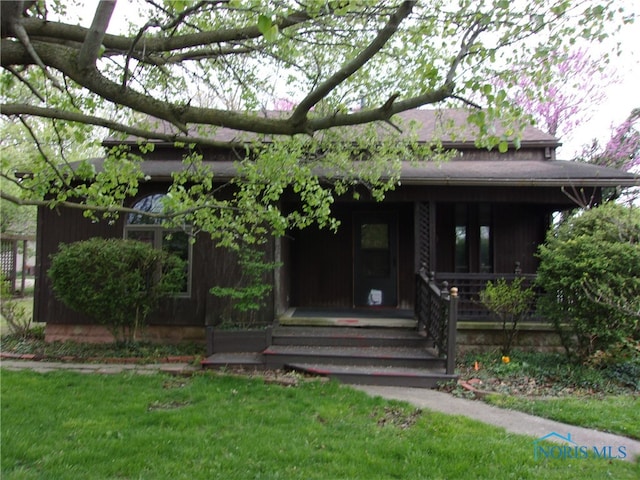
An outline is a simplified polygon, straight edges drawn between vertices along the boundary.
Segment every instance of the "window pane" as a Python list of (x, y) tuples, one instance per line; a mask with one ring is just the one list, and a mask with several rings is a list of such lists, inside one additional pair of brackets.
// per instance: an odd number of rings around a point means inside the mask
[(456, 226), (455, 233), (455, 272), (468, 272), (469, 270), (468, 264), (467, 245), (467, 230), (466, 226)]
[(486, 225), (480, 226), (480, 271), (484, 273), (491, 273), (493, 270), (492, 266), (491, 243), (491, 231), (490, 226)]
[(389, 248), (389, 238), (388, 223), (379, 223), (371, 224), (361, 224), (361, 248), (366, 249), (385, 250)]
[(184, 277), (181, 292), (188, 292), (189, 280), (189, 256), (190, 244), (188, 235), (184, 232), (175, 231), (177, 232), (163, 232), (163, 236), (162, 247), (165, 252), (176, 256), (184, 262)]
[(150, 230), (126, 230), (126, 238), (132, 240), (142, 241), (143, 242), (148, 243), (153, 246), (154, 244), (154, 239), (155, 235), (154, 231)]

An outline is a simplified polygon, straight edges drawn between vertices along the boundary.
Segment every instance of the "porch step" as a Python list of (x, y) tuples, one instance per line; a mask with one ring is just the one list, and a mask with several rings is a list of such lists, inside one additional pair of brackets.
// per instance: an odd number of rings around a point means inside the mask
[(288, 369), (295, 371), (332, 378), (346, 384), (356, 384), (424, 388), (435, 388), (441, 383), (456, 379), (456, 375), (448, 375), (439, 370), (431, 370), (423, 368), (409, 368), (373, 367), (346, 365), (314, 364), (307, 363), (296, 363), (287, 365)]
[(264, 370), (265, 366), (264, 362), (264, 358), (261, 353), (251, 352), (234, 352), (230, 353), (216, 353), (207, 357), (201, 361), (202, 368), (213, 369), (238, 368), (248, 369)]
[(415, 331), (407, 329), (328, 327), (285, 327), (281, 326), (273, 329), (272, 336), (272, 345), (279, 345), (363, 347), (393, 347), (424, 348), (433, 347), (433, 342)]
[(264, 357), (267, 368), (278, 369), (292, 364), (309, 363), (378, 367), (431, 368), (444, 368), (444, 360), (437, 358), (433, 352), (426, 349), (399, 347), (347, 347), (325, 346), (277, 345), (272, 345), (263, 352)]

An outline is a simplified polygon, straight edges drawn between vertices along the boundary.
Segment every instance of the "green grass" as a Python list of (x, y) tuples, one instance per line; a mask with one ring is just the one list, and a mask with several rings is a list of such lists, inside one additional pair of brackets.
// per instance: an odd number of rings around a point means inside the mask
[(102, 376), (59, 372), (46, 374), (2, 371), (2, 479), (100, 479), (125, 478), (182, 479), (367, 479), (406, 478), (453, 479), (524, 478), (566, 479), (639, 478), (640, 464), (592, 459), (564, 460), (534, 460), (532, 438), (516, 435), (461, 417), (452, 417), (428, 411), (419, 412), (407, 404), (370, 398), (362, 393), (334, 383), (304, 382), (297, 387), (283, 387), (258, 380), (203, 374), (189, 378), (131, 375)]
[(577, 397), (533, 399), (494, 394), (487, 397), (486, 401), (494, 405), (517, 410), (569, 424), (615, 433), (640, 440), (640, 395), (608, 396), (601, 398), (591, 398)]

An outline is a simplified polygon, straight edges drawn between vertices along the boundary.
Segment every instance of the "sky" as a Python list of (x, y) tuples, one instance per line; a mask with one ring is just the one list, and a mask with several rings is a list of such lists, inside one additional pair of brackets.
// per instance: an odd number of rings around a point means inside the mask
[(609, 39), (601, 46), (603, 51), (613, 49), (616, 42), (620, 42), (622, 52), (620, 56), (612, 60), (611, 66), (619, 77), (620, 82), (605, 86), (606, 98), (600, 105), (595, 106), (590, 119), (577, 128), (571, 138), (562, 138), (563, 145), (558, 152), (558, 158), (569, 159), (581, 151), (582, 145), (590, 143), (592, 139), (597, 138), (602, 143), (609, 138), (612, 126), (621, 124), (628, 116), (632, 109), (640, 107), (640, 0), (616, 0), (619, 4), (630, 11), (634, 11), (639, 18), (635, 24), (624, 26), (620, 32)]
[[(635, 24), (625, 26), (618, 32), (605, 41), (598, 49), (602, 52), (614, 50), (617, 42), (621, 44), (621, 55), (612, 59), (611, 66), (620, 81), (605, 86), (606, 99), (599, 104), (593, 106), (592, 113), (584, 123), (574, 130), (573, 134), (569, 137), (561, 138), (562, 145), (558, 151), (558, 158), (567, 160), (573, 158), (582, 151), (583, 146), (591, 143), (593, 139), (598, 139), (601, 144), (609, 138), (613, 128), (623, 122), (634, 108), (640, 108), (640, 0), (613, 0), (617, 6), (623, 7), (625, 11), (634, 12), (638, 18)], [(135, 10), (132, 6), (136, 0), (118, 0), (108, 31), (111, 33), (127, 23), (125, 19)], [(85, 0), (85, 6), (81, 15), (83, 19), (82, 24), (88, 26), (91, 22), (95, 7), (95, 2)]]

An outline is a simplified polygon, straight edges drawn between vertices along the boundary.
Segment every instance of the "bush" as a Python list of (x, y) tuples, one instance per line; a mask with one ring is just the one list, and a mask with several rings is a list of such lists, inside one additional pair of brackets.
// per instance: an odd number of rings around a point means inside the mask
[(503, 339), (501, 351), (503, 356), (509, 356), (513, 342), (517, 334), (517, 329), (519, 322), (525, 318), (529, 314), (535, 294), (533, 288), (524, 288), (522, 284), (524, 277), (518, 277), (509, 283), (504, 279), (499, 279), (494, 283), (489, 281), (484, 289), (480, 293), (480, 302), (502, 322)]
[(13, 291), (9, 281), (0, 273), (0, 313), (8, 325), (10, 334), (15, 335), (21, 338), (26, 338), (30, 336), (31, 332), (31, 315), (27, 312), (26, 308), (13, 298)]
[(639, 320), (640, 310), (637, 304), (640, 294), (640, 210), (611, 203), (583, 212), (568, 219), (548, 235), (546, 243), (539, 248), (538, 254), (541, 261), (537, 281), (545, 293), (540, 299), (538, 307), (541, 314), (552, 321), (560, 333), (565, 348), (569, 356), (581, 361), (586, 361), (599, 352), (607, 352), (626, 342), (638, 342), (640, 338)]
[(91, 318), (108, 328), (117, 340), (134, 341), (139, 328), (144, 325), (149, 314), (157, 305), (161, 298), (179, 290), (183, 284), (185, 271), (184, 262), (175, 256), (170, 256), (146, 243), (131, 240), (94, 238), (89, 240), (68, 244), (61, 244), (58, 252), (52, 256), (52, 262), (48, 275), (52, 282), (53, 290), (58, 299), (70, 308)]

